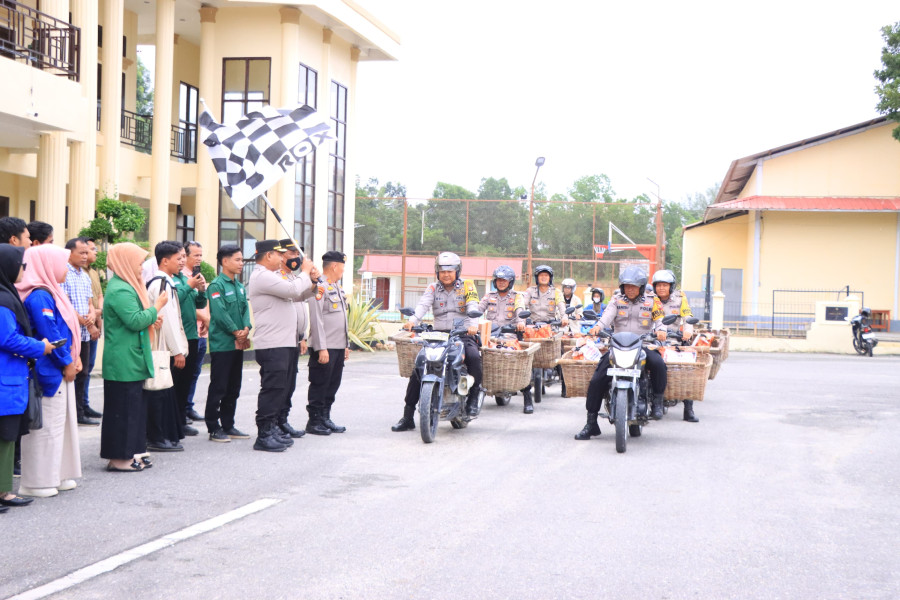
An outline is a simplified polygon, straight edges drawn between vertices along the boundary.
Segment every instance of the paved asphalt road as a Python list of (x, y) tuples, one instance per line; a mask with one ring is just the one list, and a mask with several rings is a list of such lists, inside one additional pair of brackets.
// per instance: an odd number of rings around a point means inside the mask
[[(732, 353), (697, 409), (700, 424), (682, 422), (678, 408), (630, 442), (626, 455), (615, 454), (612, 426), (601, 423), (604, 435), (585, 443), (571, 439), (584, 422), (583, 399), (561, 399), (556, 386), (532, 416), (522, 415), (520, 398), (506, 408), (487, 403), (481, 417), (466, 430), (454, 431), (444, 422), (433, 445), (423, 445), (417, 432), (392, 433), (388, 427), (400, 417), (405, 380), (399, 379), (393, 353), (351, 357), (333, 416), (349, 432), (324, 438), (307, 436), (285, 453), (274, 455), (251, 451), (252, 440), (215, 445), (203, 437), (186, 439), (184, 453), (156, 455), (156, 467), (141, 474), (104, 473), (97, 428), (81, 428), (84, 477), (79, 488), (0, 516), (0, 599), (20, 593), (122, 552), (261, 499), (278, 500), (275, 505), (129, 563), (52, 596), (65, 599), (110, 598), (537, 598), (900, 598), (900, 443), (900, 360), (889, 357)], [(250, 431), (259, 379), (247, 364), (237, 426)], [(292, 421), (302, 427), (301, 408)]]

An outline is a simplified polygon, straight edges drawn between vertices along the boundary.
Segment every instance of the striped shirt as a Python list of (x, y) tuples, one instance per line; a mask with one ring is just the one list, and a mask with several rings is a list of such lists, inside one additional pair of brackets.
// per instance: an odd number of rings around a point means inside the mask
[[(90, 314), (91, 304), (91, 299), (93, 295), (91, 278), (87, 272), (80, 268), (74, 267), (71, 263), (67, 263), (67, 274), (65, 282), (60, 285), (69, 298), (75, 310), (80, 316), (85, 317)], [(86, 326), (81, 325), (81, 341), (90, 341), (90, 334)]]

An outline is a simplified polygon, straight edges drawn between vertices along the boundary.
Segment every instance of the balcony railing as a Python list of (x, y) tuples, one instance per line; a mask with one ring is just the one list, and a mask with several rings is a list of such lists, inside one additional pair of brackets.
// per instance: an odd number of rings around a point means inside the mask
[(171, 136), (170, 155), (175, 158), (185, 163), (196, 163), (197, 157), (197, 125), (185, 124), (183, 125), (172, 125), (171, 132)]
[(121, 139), (122, 143), (133, 147), (138, 151), (150, 154), (152, 145), (152, 115), (140, 115), (130, 111), (122, 109), (121, 122)]
[(0, 56), (24, 62), (31, 66), (78, 82), (79, 78), (80, 29), (68, 23), (13, 0), (0, 0)]

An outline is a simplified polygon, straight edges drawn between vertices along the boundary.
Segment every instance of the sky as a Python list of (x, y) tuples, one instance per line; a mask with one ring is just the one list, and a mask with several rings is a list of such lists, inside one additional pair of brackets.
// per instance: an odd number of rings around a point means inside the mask
[(898, 1), (804, 2), (794, 0), (743, 2), (648, 2), (492, 0), (356, 0), (401, 37), (400, 61), (359, 63), (352, 167), (364, 183), (370, 177), (406, 184), (409, 198), (429, 198), (438, 180), (477, 191), (483, 177), (507, 178), (511, 186), (531, 187), (538, 155), (547, 159), (537, 176), (549, 194), (566, 192), (578, 177), (606, 173), (618, 197), (655, 196), (658, 187), (663, 200), (681, 200), (721, 182), (731, 160), (877, 117), (874, 70), (881, 67), (881, 27), (900, 20)]

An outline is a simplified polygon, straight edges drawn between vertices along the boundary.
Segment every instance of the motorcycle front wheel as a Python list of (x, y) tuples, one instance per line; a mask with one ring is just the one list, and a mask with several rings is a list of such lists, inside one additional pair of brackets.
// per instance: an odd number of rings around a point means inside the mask
[(853, 338), (853, 346), (855, 351), (859, 354), (865, 356), (868, 352), (868, 348), (865, 347), (866, 345), (861, 344), (860, 340), (855, 336)]
[(498, 406), (506, 406), (508, 405), (510, 400), (510, 396), (501, 395), (497, 395), (496, 397), (495, 395), (495, 401)]
[(628, 409), (628, 395), (627, 390), (616, 389), (614, 400), (611, 404), (615, 413), (616, 449), (617, 453), (622, 453), (626, 452), (628, 429), (627, 415)]
[(423, 443), (431, 443), (434, 441), (440, 416), (440, 385), (436, 382), (424, 382), (420, 389), (419, 407), (420, 419), (420, 432)]

